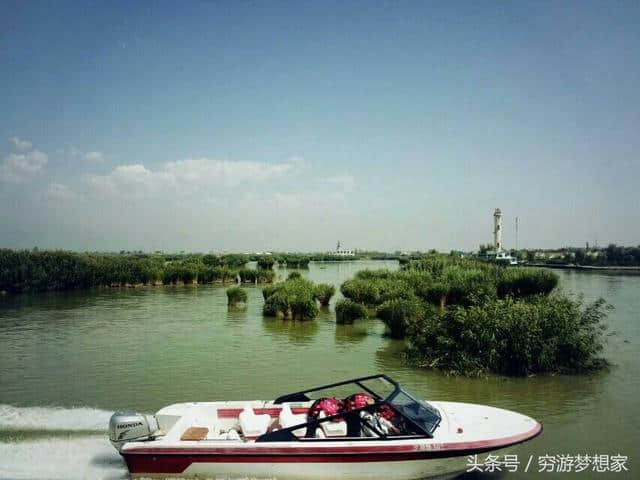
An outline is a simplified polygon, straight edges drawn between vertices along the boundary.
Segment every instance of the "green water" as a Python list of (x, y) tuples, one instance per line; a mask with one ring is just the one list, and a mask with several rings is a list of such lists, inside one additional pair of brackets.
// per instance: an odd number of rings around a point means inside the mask
[[(48, 478), (42, 471), (8, 465), (37, 453), (40, 435), (63, 441), (75, 435), (93, 435), (109, 411), (126, 408), (152, 412), (169, 403), (193, 400), (267, 399), (300, 388), (378, 372), (386, 373), (429, 399), (483, 403), (516, 410), (544, 422), (544, 434), (520, 449), (521, 455), (568, 454), (627, 454), (628, 473), (611, 475), (618, 478), (638, 478), (636, 462), (640, 435), (640, 355), (639, 346), (640, 276), (605, 275), (601, 273), (559, 272), (561, 289), (584, 294), (588, 300), (602, 296), (616, 308), (609, 316), (610, 333), (604, 355), (616, 366), (598, 374), (583, 376), (541, 376), (530, 378), (458, 378), (403, 366), (399, 356), (403, 344), (384, 337), (384, 325), (372, 319), (349, 326), (336, 325), (332, 302), (314, 322), (296, 323), (261, 316), (262, 300), (261, 289), (249, 286), (247, 307), (228, 309), (223, 286), (202, 286), (141, 288), (0, 297), (0, 478)], [(398, 268), (394, 261), (311, 264), (302, 274), (315, 281), (339, 285), (362, 268)], [(119, 467), (117, 458), (95, 463), (89, 450), (85, 456), (98, 467)], [(66, 473), (53, 469), (50, 478), (65, 478)], [(14, 451), (16, 456), (2, 461), (2, 453)], [(535, 474), (515, 473), (508, 478), (524, 478)], [(580, 477), (600, 478), (604, 475), (592, 473)], [(539, 473), (540, 478), (553, 478), (555, 474)], [(50, 445), (64, 451), (64, 443)], [(99, 455), (108, 456), (101, 443)]]

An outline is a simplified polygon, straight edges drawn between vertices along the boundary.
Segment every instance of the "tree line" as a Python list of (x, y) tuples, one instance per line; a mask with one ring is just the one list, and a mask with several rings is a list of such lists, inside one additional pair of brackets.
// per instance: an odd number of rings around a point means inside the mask
[(238, 279), (243, 282), (267, 283), (274, 281), (275, 273), (271, 270), (245, 268), (250, 257), (244, 255), (235, 254), (221, 255), (189, 255), (173, 256), (138, 254), (133, 255), (95, 254), (60, 251), (36, 251), (0, 249), (0, 291), (13, 292), (32, 292), (77, 289), (104, 286), (108, 287), (117, 286), (162, 284), (231, 282)]

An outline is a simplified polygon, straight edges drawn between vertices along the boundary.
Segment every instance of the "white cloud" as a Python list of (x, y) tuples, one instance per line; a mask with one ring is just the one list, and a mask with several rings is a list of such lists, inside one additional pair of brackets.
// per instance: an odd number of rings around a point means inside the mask
[(261, 183), (295, 174), (300, 168), (300, 160), (294, 159), (287, 162), (275, 163), (221, 160), (203, 158), (199, 159), (188, 159), (168, 163), (158, 170), (151, 170), (140, 164), (120, 165), (107, 175), (88, 175), (85, 179), (89, 186), (99, 192), (115, 194), (151, 195), (159, 193), (189, 193), (216, 188), (232, 188), (245, 184)]
[(58, 183), (51, 183), (42, 195), (45, 200), (58, 201), (74, 201), (79, 200), (83, 197), (75, 192), (69, 189), (66, 185)]
[(22, 139), (16, 136), (14, 136), (9, 139), (11, 143), (13, 143), (16, 150), (22, 152), (27, 151), (31, 149), (33, 145), (30, 141)]
[(86, 153), (83, 157), (86, 161), (94, 163), (102, 163), (105, 161), (105, 157), (103, 153), (98, 151), (91, 151)]
[(323, 180), (330, 184), (335, 185), (343, 189), (348, 191), (352, 189), (355, 185), (355, 178), (351, 175), (338, 175), (336, 176), (329, 177)]
[(20, 154), (13, 153), (6, 156), (0, 166), (0, 180), (10, 182), (19, 182), (27, 180), (32, 177), (40, 171), (48, 161), (48, 155), (38, 150)]

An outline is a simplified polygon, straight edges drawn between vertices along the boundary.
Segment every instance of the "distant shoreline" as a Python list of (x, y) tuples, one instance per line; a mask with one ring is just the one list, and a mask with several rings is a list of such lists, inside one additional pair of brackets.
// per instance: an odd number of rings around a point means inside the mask
[(531, 263), (525, 265), (527, 266), (545, 268), (588, 271), (614, 271), (625, 272), (640, 273), (640, 266), (592, 266), (586, 265), (564, 264)]

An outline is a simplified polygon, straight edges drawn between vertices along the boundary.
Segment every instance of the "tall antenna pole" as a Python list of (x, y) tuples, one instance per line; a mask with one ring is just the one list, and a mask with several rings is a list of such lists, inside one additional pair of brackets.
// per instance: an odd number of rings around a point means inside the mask
[(515, 224), (516, 242), (516, 253), (518, 250), (518, 217), (516, 217), (515, 220)]

